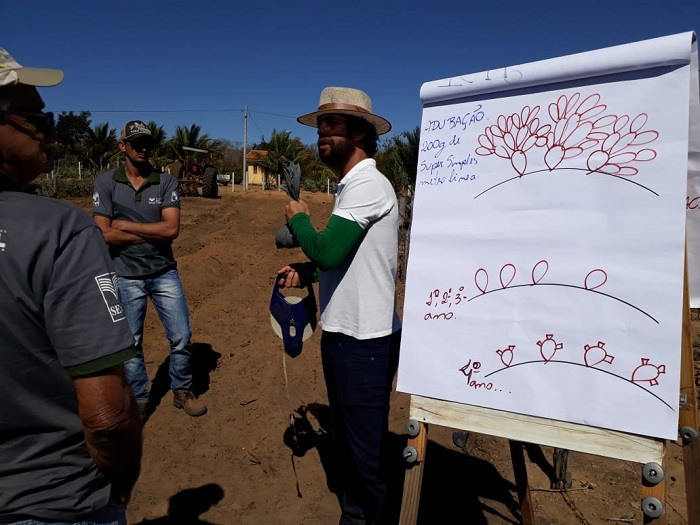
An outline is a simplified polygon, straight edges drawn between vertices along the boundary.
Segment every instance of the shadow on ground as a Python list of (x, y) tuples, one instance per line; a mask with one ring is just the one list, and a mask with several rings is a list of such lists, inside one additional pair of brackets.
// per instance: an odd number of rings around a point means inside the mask
[(146, 519), (134, 525), (216, 525), (216, 524), (200, 519), (199, 516), (207, 511), (214, 505), (221, 501), (224, 496), (224, 491), (218, 484), (210, 483), (197, 488), (185, 489), (172, 496), (169, 501), (168, 514), (164, 516), (153, 519)]
[[(437, 523), (469, 523), (475, 525), (487, 523), (487, 514), (506, 523), (516, 524), (521, 523), (515, 485), (503, 477), (490, 462), (465, 454), (461, 449), (448, 449), (429, 440), (424, 468), (418, 519), (418, 525), (433, 525)], [(343, 475), (341, 463), (336, 456), (330, 434), (329, 406), (315, 403), (298, 407), (292, 416), (294, 422), (286, 428), (283, 439), (285, 444), (291, 451), (291, 461), (294, 468), (294, 458), (303, 456), (311, 449), (316, 448), (325, 473), (328, 490), (338, 496), (339, 481)], [(407, 440), (405, 435), (389, 433), (387, 441), (387, 465), (389, 489), (388, 502), (388, 524), (398, 524), (401, 509), (404, 479), (407, 466), (401, 455)], [(510, 515), (505, 515), (483, 502), (480, 498), (501, 502), (508, 510)], [(303, 496), (297, 481), (297, 491), (299, 498)], [(534, 449), (530, 455), (537, 455)]]
[[(195, 395), (200, 396), (209, 390), (210, 380), (210, 373), (216, 369), (221, 353), (215, 351), (210, 344), (198, 342), (192, 343), (192, 353), (191, 364), (193, 380), (192, 386), (192, 390)], [(151, 384), (150, 393), (150, 401), (146, 413), (146, 420), (153, 413), (160, 404), (162, 400), (170, 391), (170, 384), (169, 369), (170, 359), (168, 356), (158, 368)]]
[[(466, 454), (460, 449), (450, 449), (428, 440), (423, 477), (418, 519), (418, 525), (427, 525), (437, 523), (468, 523), (473, 525), (488, 524), (487, 514), (503, 523), (517, 524), (521, 523), (515, 485), (503, 477), (493, 465), (487, 461)], [(481, 500), (486, 499), (502, 503), (508, 510), (510, 515), (505, 515)]]

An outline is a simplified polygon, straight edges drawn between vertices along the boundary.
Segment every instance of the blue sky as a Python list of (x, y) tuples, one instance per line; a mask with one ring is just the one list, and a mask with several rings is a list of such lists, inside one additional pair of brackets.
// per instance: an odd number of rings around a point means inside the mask
[(375, 112), (393, 123), (392, 133), (415, 129), (421, 118), (420, 86), (424, 82), (693, 30), (700, 31), (700, 0), (502, 1), (434, 0), (384, 0), (343, 2), (307, 0), (285, 1), (153, 1), (133, 2), (93, 1), (0, 0), (3, 24), (0, 43), (23, 65), (63, 68), (66, 78), (60, 86), (40, 90), (49, 111), (91, 111), (93, 125), (106, 122), (116, 129), (132, 118), (158, 122), (171, 137), (177, 125), (199, 124), (211, 137), (243, 142), (243, 107), (249, 107), (248, 144), (253, 144), (274, 130), (290, 130), (305, 143), (315, 143), (315, 130), (296, 123), (296, 116), (316, 109), (321, 88), (331, 85), (356, 87), (365, 90), (372, 99)]

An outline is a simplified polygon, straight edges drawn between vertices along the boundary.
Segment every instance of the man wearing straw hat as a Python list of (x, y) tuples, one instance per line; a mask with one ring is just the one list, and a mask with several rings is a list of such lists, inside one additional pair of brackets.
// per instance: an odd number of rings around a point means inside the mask
[(326, 87), (321, 93), (318, 111), (297, 118), (300, 123), (318, 128), (318, 149), (321, 160), (334, 170), (339, 178), (333, 212), (323, 231), (319, 234), (311, 223), (308, 207), (304, 201), (290, 201), (285, 207), (285, 217), (289, 226), (311, 263), (289, 265), (279, 270), (281, 286), (302, 287), (318, 274), (322, 325), (321, 354), (339, 459), (346, 463), (345, 484), (339, 493), (342, 512), (340, 524), (385, 524), (387, 487), (384, 456), (382, 450), (387, 433), (390, 390), (397, 365), (400, 323), (395, 311), (395, 282), (397, 262), (399, 217), (396, 197), (390, 182), (377, 169), (373, 156), (377, 150), (378, 136), (391, 130), (390, 122), (373, 113), (370, 98), (361, 90), (339, 87)]
[(2, 335), (0, 355), (0, 523), (122, 525), (126, 523), (124, 508), (138, 475), (141, 456), (141, 429), (136, 402), (126, 382), (123, 363), (135, 354), (133, 339), (116, 294), (114, 269), (99, 229), (81, 210), (59, 201), (22, 193), (20, 188), (54, 167), (51, 152), (57, 138), (51, 113), (43, 112), (44, 104), (35, 86), (54, 86), (61, 82), (64, 74), (58, 70), (23, 67), (0, 47), (0, 331)]

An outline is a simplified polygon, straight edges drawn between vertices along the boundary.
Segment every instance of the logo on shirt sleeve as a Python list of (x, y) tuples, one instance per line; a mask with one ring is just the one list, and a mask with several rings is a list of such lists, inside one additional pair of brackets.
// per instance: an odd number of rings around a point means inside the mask
[(125, 319), (125, 314), (123, 308), (120, 303), (117, 293), (117, 278), (116, 273), (111, 272), (95, 276), (96, 282), (105, 303), (108, 311), (114, 323)]
[(98, 192), (94, 192), (92, 197), (93, 199), (93, 205), (94, 207), (98, 207), (100, 203), (100, 199), (99, 194)]

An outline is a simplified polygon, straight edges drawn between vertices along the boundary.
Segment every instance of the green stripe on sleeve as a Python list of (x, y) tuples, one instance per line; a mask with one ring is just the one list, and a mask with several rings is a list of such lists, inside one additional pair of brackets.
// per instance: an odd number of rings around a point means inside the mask
[(133, 346), (122, 350), (76, 366), (66, 367), (66, 370), (71, 377), (76, 377), (87, 376), (92, 374), (123, 363), (127, 360), (136, 356), (136, 350)]
[(292, 230), (305, 254), (323, 271), (328, 270), (339, 265), (357, 243), (363, 233), (362, 229), (356, 222), (332, 214), (323, 232), (319, 233), (314, 229), (308, 214), (304, 213), (297, 213), (289, 221), (289, 225)]

